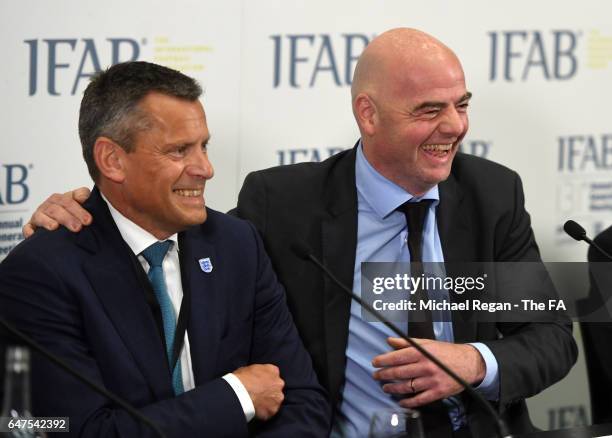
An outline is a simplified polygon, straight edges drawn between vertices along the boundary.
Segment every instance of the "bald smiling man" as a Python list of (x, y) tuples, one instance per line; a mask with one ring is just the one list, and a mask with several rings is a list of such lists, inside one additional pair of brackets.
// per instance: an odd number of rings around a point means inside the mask
[[(274, 266), (287, 291), (289, 306), (322, 385), (327, 389), (335, 409), (332, 436), (366, 436), (372, 412), (387, 408), (410, 407), (422, 410), (428, 437), (494, 436), (494, 425), (478, 405), (463, 396), (463, 389), (428, 360), (378, 324), (363, 320), (360, 309), (316, 268), (300, 260), (289, 247), (299, 235), (339, 278), (360, 295), (361, 262), (407, 262), (412, 259), (406, 243), (410, 231), (403, 213), (397, 209), (404, 204), (428, 200), (422, 244), (422, 260), (434, 262), (507, 261), (541, 261), (525, 207), (521, 180), (515, 172), (491, 161), (458, 153), (458, 146), (468, 130), (468, 109), (471, 93), (467, 90), (462, 65), (454, 53), (440, 41), (418, 30), (401, 28), (384, 32), (366, 47), (356, 66), (352, 88), (352, 108), (361, 136), (355, 147), (321, 162), (283, 166), (251, 173), (246, 178), (234, 213), (253, 222), (262, 236)], [(514, 434), (533, 431), (524, 400), (563, 378), (575, 362), (577, 352), (569, 324), (543, 323), (513, 323), (481, 324), (457, 320), (433, 323), (433, 339), (419, 339), (420, 344), (438, 357), (498, 408)], [(38, 209), (24, 231), (28, 234), (33, 226), (57, 227), (58, 222), (77, 229), (89, 221), (73, 199), (84, 196), (81, 190), (51, 197)]]

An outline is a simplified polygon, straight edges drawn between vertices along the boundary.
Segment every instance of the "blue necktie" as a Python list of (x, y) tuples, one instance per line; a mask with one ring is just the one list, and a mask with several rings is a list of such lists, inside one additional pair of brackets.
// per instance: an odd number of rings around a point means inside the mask
[[(162, 242), (157, 242), (147, 248), (141, 253), (150, 265), (148, 276), (159, 304), (161, 312), (165, 337), (168, 361), (172, 361), (172, 353), (174, 344), (176, 328), (176, 314), (167, 290), (165, 279), (162, 267), (162, 263), (165, 256), (172, 243), (171, 241), (166, 241)], [(182, 381), (181, 363), (179, 359), (173, 371), (172, 369), (172, 382), (175, 395), (178, 395), (184, 392)]]

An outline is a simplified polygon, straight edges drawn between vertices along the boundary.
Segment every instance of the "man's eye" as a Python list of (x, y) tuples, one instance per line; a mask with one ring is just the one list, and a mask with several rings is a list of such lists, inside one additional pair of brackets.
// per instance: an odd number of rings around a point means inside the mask
[(469, 103), (467, 102), (463, 103), (462, 103), (457, 106), (457, 110), (460, 112), (466, 112), (469, 106)]
[(173, 156), (181, 157), (184, 156), (187, 150), (187, 148), (186, 146), (182, 146), (175, 149), (170, 152)]
[(422, 113), (423, 117), (428, 118), (433, 118), (437, 116), (439, 114), (440, 110), (435, 108), (434, 109), (424, 110)]

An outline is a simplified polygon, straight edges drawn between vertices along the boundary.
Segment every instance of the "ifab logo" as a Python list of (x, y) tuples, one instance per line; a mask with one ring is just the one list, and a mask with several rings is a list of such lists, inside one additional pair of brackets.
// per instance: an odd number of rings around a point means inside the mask
[(14, 164), (4, 164), (0, 168), (4, 174), (3, 176), (0, 172), (0, 205), (14, 205), (24, 203), (28, 199), (30, 191), (27, 181), (29, 172), (33, 167), (32, 165)]
[(311, 88), (319, 84), (330, 84), (338, 87), (351, 85), (353, 70), (358, 58), (365, 47), (375, 35), (369, 35), (357, 33), (347, 33), (343, 34), (302, 34), (270, 35), (273, 45), (273, 88), (285, 86), (296, 88), (306, 87)]
[(579, 61), (576, 53), (582, 36), (582, 31), (564, 30), (538, 31), (534, 30), (510, 30), (508, 31), (493, 31), (488, 33), (490, 48), (489, 80), (511, 82), (540, 78), (550, 81), (558, 81), (571, 79), (577, 74), (579, 67)]
[(316, 147), (314, 148), (290, 148), (278, 150), (276, 151), (279, 165), (293, 164), (303, 162), (318, 162), (330, 157), (345, 149), (341, 147)]
[(608, 133), (591, 134), (576, 134), (558, 137), (558, 151), (557, 168), (559, 176), (559, 181), (557, 185), (557, 209), (560, 216), (578, 215), (591, 221), (593, 230), (602, 229), (601, 221), (605, 221), (612, 210), (612, 182), (610, 178), (610, 172), (612, 168), (612, 134)]
[(141, 45), (146, 44), (146, 40), (138, 41), (131, 38), (108, 38), (101, 40), (96, 40), (89, 38), (73, 39), (35, 39), (25, 40), (29, 53), (28, 95), (32, 96), (38, 93), (45, 93), (52, 96), (58, 96), (67, 94), (75, 95), (81, 84), (85, 84), (87, 79), (104, 67), (122, 62), (138, 60), (140, 55)]
[(558, 170), (561, 172), (570, 173), (600, 171), (609, 172), (612, 168), (612, 134), (608, 133), (598, 134), (599, 135), (587, 134), (583, 134), (563, 136), (558, 138)]

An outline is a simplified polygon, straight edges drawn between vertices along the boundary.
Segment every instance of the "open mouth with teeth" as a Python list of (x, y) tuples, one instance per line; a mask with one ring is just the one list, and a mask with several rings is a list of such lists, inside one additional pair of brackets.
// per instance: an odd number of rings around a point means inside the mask
[(203, 189), (177, 189), (173, 190), (174, 193), (180, 196), (187, 197), (201, 197), (203, 193)]
[(452, 150), (453, 144), (429, 144), (421, 146), (421, 149), (427, 153), (428, 155), (432, 155), (436, 157), (444, 157), (448, 155)]

